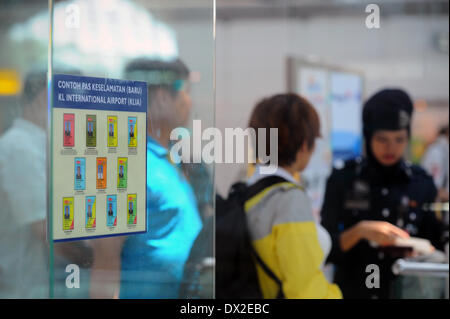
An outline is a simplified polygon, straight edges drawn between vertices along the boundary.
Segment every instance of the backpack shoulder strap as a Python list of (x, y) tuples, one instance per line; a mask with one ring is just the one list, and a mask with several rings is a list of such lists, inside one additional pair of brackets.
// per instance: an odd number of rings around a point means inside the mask
[(296, 188), (303, 190), (302, 187), (287, 180), (279, 176), (269, 176), (260, 180), (251, 186), (247, 188), (244, 200), (244, 209), (246, 212), (248, 211), (259, 202), (261, 201), (268, 192), (276, 186), (280, 186), (281, 190), (286, 190)]
[(277, 184), (284, 183), (288, 183), (288, 181), (280, 176), (273, 175), (261, 179), (254, 184), (248, 187), (248, 189), (245, 198), (246, 201), (249, 200), (260, 193), (268, 188)]
[[(244, 210), (247, 211), (251, 207), (261, 200), (264, 195), (265, 191), (268, 191), (272, 186), (277, 185), (282, 185), (285, 189), (289, 189), (295, 187), (301, 188), (299, 186), (279, 176), (269, 176), (260, 180), (253, 185), (248, 188), (246, 193), (244, 205)], [(281, 299), (285, 297), (283, 292), (282, 285), (281, 281), (264, 262), (258, 254), (252, 244), (251, 249), (252, 254), (256, 261), (267, 275), (278, 285), (279, 289), (277, 296), (278, 299)]]
[(283, 299), (285, 298), (284, 293), (282, 287), (282, 283), (281, 281), (271, 270), (264, 262), (258, 254), (254, 248), (252, 244), (251, 246), (252, 254), (256, 261), (261, 267), (266, 274), (273, 280), (275, 281), (279, 288), (279, 290), (276, 298), (279, 299)]

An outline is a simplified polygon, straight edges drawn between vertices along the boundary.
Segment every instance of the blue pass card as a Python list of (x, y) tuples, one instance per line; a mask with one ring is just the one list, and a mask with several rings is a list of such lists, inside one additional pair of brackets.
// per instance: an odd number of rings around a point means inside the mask
[(86, 199), (86, 205), (85, 220), (85, 224), (87, 229), (92, 229), (96, 227), (96, 197), (94, 196), (87, 196)]
[(117, 196), (115, 195), (108, 195), (106, 199), (106, 206), (107, 226), (109, 227), (113, 227), (117, 226)]
[(85, 190), (86, 182), (86, 162), (85, 158), (75, 158), (74, 163), (74, 186), (75, 190)]
[(137, 147), (137, 127), (136, 129), (137, 122), (137, 118), (135, 117), (128, 117), (128, 147)]

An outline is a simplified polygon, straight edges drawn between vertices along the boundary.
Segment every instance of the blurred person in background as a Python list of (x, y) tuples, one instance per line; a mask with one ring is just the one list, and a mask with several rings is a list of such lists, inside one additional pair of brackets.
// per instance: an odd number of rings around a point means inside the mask
[(181, 163), (182, 169), (194, 192), (203, 226), (193, 245), (185, 265), (183, 277), (179, 292), (180, 298), (201, 299), (211, 298), (214, 294), (213, 292), (214, 268), (211, 263), (214, 257), (214, 213), (213, 215), (214, 202), (212, 197), (213, 193), (213, 181), (211, 172), (205, 163), (193, 163), (192, 159), (190, 163)]
[[(441, 248), (441, 227), (433, 212), (423, 210), (424, 204), (434, 202), (437, 194), (432, 178), (420, 167), (409, 163), (404, 158), (410, 138), (410, 127), (413, 110), (413, 104), (407, 93), (398, 89), (385, 89), (375, 94), (365, 103), (363, 111), (363, 129), (366, 147), (366, 157), (348, 161), (343, 165), (334, 169), (327, 182), (326, 192), (321, 214), (323, 226), (331, 233), (333, 245), (328, 261), (336, 265), (334, 280), (342, 290), (344, 298), (389, 298), (393, 296), (393, 285), (395, 277), (390, 268), (397, 258), (410, 255), (409, 251), (403, 250), (397, 251), (382, 248), (394, 247), (399, 239), (408, 240), (410, 236), (429, 239), (436, 248)], [(372, 289), (366, 285), (366, 280), (370, 273), (366, 272), (366, 267), (372, 264), (379, 266), (379, 289)]]
[(439, 134), (435, 142), (430, 145), (423, 157), (422, 161), (422, 165), (433, 178), (438, 191), (438, 200), (442, 202), (449, 202), (449, 128), (448, 124), (446, 126), (440, 129)]
[[(170, 135), (173, 129), (184, 126), (188, 121), (192, 104), (189, 92), (189, 70), (181, 60), (167, 62), (142, 58), (129, 62), (125, 69), (125, 79), (148, 82), (147, 157), (147, 233), (124, 237), (109, 238), (94, 241), (96, 246), (95, 250), (92, 297), (107, 297), (161, 299), (178, 298), (185, 264), (193, 244), (202, 227), (202, 223), (194, 193), (180, 167), (172, 162), (169, 155)], [(109, 278), (110, 282), (120, 283), (120, 291), (113, 289), (109, 291), (110, 295), (105, 295), (101, 278), (103, 270), (110, 270), (113, 275), (120, 269), (120, 277)], [(121, 247), (121, 249), (108, 249), (108, 247)]]
[(29, 73), (26, 77), (22, 97), (22, 117), (15, 119), (12, 125), (0, 138), (0, 289), (0, 298), (48, 298), (48, 256), (46, 252), (45, 222), (47, 210), (46, 201), (46, 138), (47, 108), (46, 73), (37, 71)]
[[(246, 202), (247, 221), (252, 242), (256, 251), (262, 260), (281, 282), (283, 296), (288, 299), (311, 298), (323, 299), (343, 297), (337, 285), (328, 282), (323, 272), (322, 267), (331, 248), (331, 239), (327, 232), (314, 217), (310, 200), (294, 176), (305, 169), (314, 150), (316, 138), (320, 136), (320, 124), (318, 114), (309, 102), (296, 94), (279, 94), (263, 100), (257, 104), (252, 113), (249, 126), (256, 131), (255, 153), (258, 154), (258, 139), (266, 137), (266, 149), (269, 154), (270, 128), (278, 128), (278, 166), (274, 174), (266, 174), (261, 170), (262, 164), (256, 165), (254, 174), (246, 180), (249, 187), (264, 179), (273, 176), (279, 176), (285, 181), (271, 186)], [(264, 298), (275, 298), (279, 296), (280, 290), (276, 282), (257, 264), (259, 282)], [(259, 136), (258, 128), (266, 128), (266, 136)]]
[[(24, 86), (21, 99), (22, 116), (15, 119), (12, 125), (0, 138), (0, 290), (0, 298), (49, 298), (48, 245), (46, 239), (47, 194), (47, 158), (46, 154), (47, 100), (47, 71), (35, 70), (29, 72), (25, 77)], [(82, 243), (70, 243), (68, 244), (55, 244), (55, 258), (65, 258), (82, 266), (88, 265), (91, 260), (91, 251)]]

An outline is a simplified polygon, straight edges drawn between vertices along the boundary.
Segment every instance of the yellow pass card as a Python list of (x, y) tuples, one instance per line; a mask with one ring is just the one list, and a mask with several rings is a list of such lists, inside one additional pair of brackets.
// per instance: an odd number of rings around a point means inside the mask
[(136, 225), (137, 223), (137, 195), (135, 194), (128, 194), (127, 197), (127, 216), (128, 216), (127, 220), (128, 220), (127, 224), (130, 225)]
[(64, 197), (63, 200), (63, 230), (66, 231), (70, 231), (74, 229), (74, 198), (72, 197)]
[(118, 145), (118, 138), (117, 125), (118, 127), (117, 120), (117, 116), (109, 116), (107, 117), (107, 121), (108, 133), (107, 131), (108, 137), (108, 141), (107, 146), (110, 147), (117, 147)]
[(89, 229), (94, 229), (96, 226), (96, 197), (94, 196), (87, 196), (86, 199), (86, 214), (85, 212), (86, 220), (86, 228)]

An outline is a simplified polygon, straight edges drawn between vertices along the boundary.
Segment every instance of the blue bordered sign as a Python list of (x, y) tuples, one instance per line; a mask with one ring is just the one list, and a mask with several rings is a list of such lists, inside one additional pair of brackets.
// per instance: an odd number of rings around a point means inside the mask
[[(51, 230), (53, 241), (65, 241), (142, 233), (147, 231), (146, 211), (141, 209), (137, 211), (136, 223), (131, 225), (126, 219), (129, 206), (128, 193), (137, 194), (136, 207), (146, 207), (146, 153), (147, 86), (146, 82), (60, 74), (56, 74), (52, 76), (51, 89), (52, 122), (51, 129), (51, 178), (50, 191), (52, 200), (51, 211)], [(72, 198), (73, 224), (70, 232), (61, 227), (64, 215), (60, 203), (65, 198)], [(118, 158), (127, 158), (128, 163), (126, 192), (119, 188), (115, 177), (120, 175), (120, 166), (114, 165)], [(105, 158), (109, 164), (102, 173), (106, 178), (103, 187), (98, 188), (97, 158)], [(88, 202), (95, 197), (95, 222), (89, 223), (89, 218), (94, 219), (94, 214)], [(108, 204), (113, 200), (113, 214), (108, 214)], [(95, 143), (89, 142), (95, 135)], [(129, 154), (130, 145), (134, 150)]]

